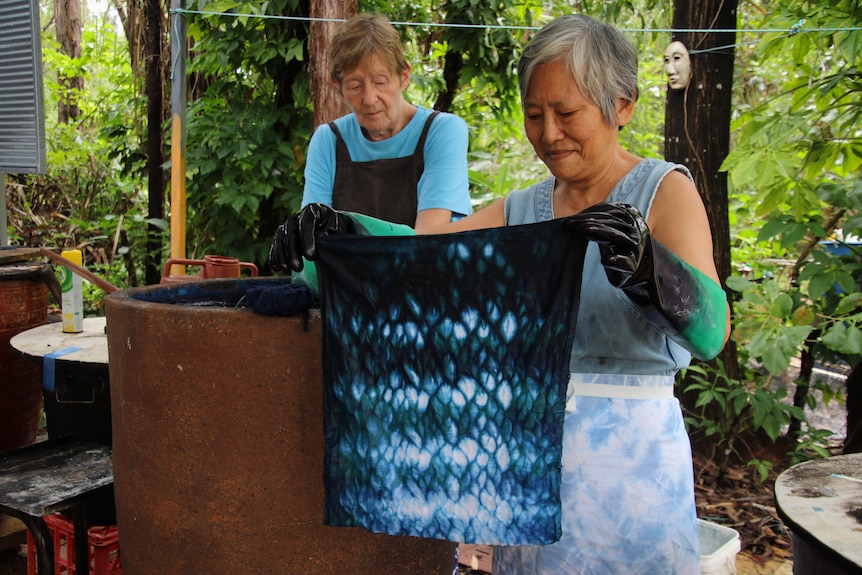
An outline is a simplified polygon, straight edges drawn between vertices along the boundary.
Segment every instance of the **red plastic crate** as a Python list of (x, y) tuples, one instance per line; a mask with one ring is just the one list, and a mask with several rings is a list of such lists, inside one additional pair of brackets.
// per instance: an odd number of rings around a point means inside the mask
[[(116, 526), (92, 526), (88, 530), (90, 568), (88, 575), (122, 575), (122, 567), (120, 557), (118, 532)], [(56, 575), (76, 575), (74, 533), (74, 524), (60, 513), (43, 517), (51, 534), (54, 553), (54, 567)], [(37, 575), (35, 545), (29, 530), (27, 535), (28, 561), (27, 575)]]

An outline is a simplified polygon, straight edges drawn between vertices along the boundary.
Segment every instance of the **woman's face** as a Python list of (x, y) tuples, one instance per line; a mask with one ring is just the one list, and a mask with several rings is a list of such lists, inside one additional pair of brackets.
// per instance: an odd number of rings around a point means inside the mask
[(393, 136), (406, 125), (405, 112), (407, 105), (402, 93), (408, 84), (410, 76), (409, 66), (403, 73), (398, 74), (388, 69), (377, 56), (372, 56), (354, 69), (343, 75), (339, 87), (342, 95), (368, 138), (373, 141), (381, 141)]
[(691, 66), (689, 54), (684, 45), (678, 41), (673, 41), (667, 48), (664, 57), (664, 70), (668, 78), (668, 82), (671, 89), (680, 90), (687, 87), (691, 76)]
[[(537, 155), (548, 167), (553, 175), (566, 182), (587, 181), (601, 174), (618, 150), (618, 129), (607, 125), (599, 108), (589, 102), (581, 93), (564, 61), (560, 60), (540, 66), (533, 72), (524, 102), (525, 132)], [(625, 124), (630, 116), (631, 104), (624, 108), (621, 103), (618, 107), (621, 124)]]

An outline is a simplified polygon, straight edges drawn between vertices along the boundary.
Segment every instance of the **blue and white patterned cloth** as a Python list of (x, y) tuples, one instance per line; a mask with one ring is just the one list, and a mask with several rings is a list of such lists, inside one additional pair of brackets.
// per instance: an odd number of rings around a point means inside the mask
[(666, 391), (667, 399), (629, 399), (573, 395), (568, 401), (563, 438), (562, 511), (562, 538), (551, 546), (496, 547), (494, 551), (494, 573), (510, 575), (541, 574), (616, 575), (641, 574), (691, 575), (700, 572), (696, 521), (693, 511), (693, 474), (690, 447), (678, 402), (672, 395), (673, 377), (595, 374), (579, 375), (579, 381), (616, 388), (607, 394), (641, 393), (644, 388)]
[(329, 525), (359, 525), (376, 532), (486, 544), (548, 544), (560, 538), (560, 470), (566, 387), (585, 242), (560, 228), (558, 221), (438, 236), (379, 237), (335, 236), (318, 238), (318, 258), (324, 337), (323, 348), (326, 445), (325, 474), (326, 500), (324, 521)]

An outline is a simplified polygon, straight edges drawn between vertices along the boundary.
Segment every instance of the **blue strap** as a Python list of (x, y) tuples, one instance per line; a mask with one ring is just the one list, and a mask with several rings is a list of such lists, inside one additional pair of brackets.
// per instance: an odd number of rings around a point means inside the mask
[(51, 353), (44, 356), (43, 361), (43, 373), (42, 382), (43, 390), (50, 393), (53, 393), (55, 389), (55, 359), (74, 352), (82, 350), (81, 348), (73, 347), (69, 347)]

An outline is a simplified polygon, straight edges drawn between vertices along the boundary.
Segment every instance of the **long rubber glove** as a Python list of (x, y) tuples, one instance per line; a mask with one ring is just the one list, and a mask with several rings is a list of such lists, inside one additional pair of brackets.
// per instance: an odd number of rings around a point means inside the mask
[(699, 359), (708, 360), (716, 357), (723, 347), (727, 316), (727, 302), (725, 293), (718, 283), (681, 259), (652, 237), (640, 212), (629, 204), (605, 203), (593, 206), (573, 216), (563, 219), (562, 226), (566, 229), (583, 234), (589, 239), (598, 243), (602, 262), (608, 279), (642, 309), (648, 320), (664, 331)]
[(313, 261), (317, 255), (315, 236), (319, 234), (329, 235), (339, 233), (381, 236), (397, 236), (414, 235), (415, 231), (408, 226), (389, 222), (354, 212), (337, 211), (323, 204), (315, 203), (306, 206), (286, 220), (276, 231), (269, 255), (269, 259), (273, 269), (284, 271), (292, 271), (292, 282), (307, 285), (312, 289), (315, 296), (319, 295), (317, 275)]

